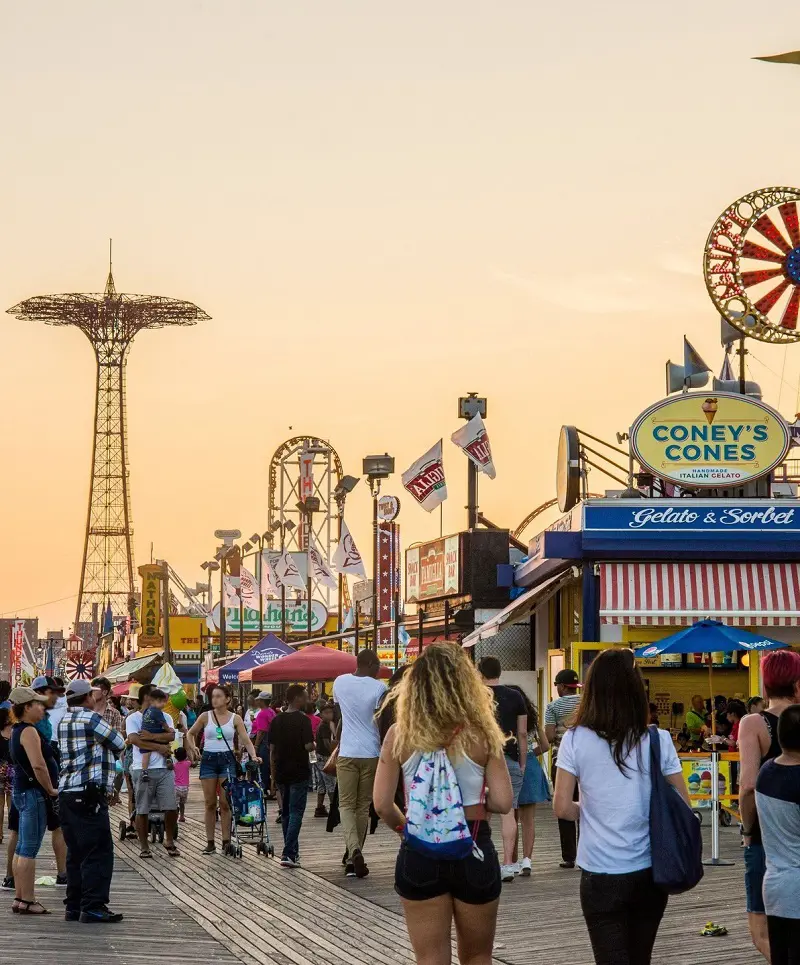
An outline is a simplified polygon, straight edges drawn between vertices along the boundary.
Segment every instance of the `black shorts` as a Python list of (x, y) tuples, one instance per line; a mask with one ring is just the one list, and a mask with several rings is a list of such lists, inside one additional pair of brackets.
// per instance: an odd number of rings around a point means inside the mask
[[(9, 809), (8, 818), (8, 828), (10, 832), (19, 832), (19, 813), (17, 808), (12, 802)], [(53, 832), (61, 827), (60, 819), (58, 815), (53, 809), (48, 807), (47, 812), (47, 830)]]
[(468, 904), (481, 905), (497, 900), (500, 896), (502, 888), (499, 860), (491, 838), (491, 831), (488, 822), (480, 822), (477, 834), (477, 843), (484, 856), (482, 861), (473, 855), (457, 861), (446, 861), (431, 858), (403, 844), (397, 858), (395, 874), (395, 890), (401, 898), (410, 901), (423, 901), (449, 894), (454, 899)]

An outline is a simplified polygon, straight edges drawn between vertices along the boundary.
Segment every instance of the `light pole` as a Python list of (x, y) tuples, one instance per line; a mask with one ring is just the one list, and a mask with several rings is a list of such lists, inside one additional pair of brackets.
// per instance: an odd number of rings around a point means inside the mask
[(310, 496), (303, 500), (299, 501), (296, 505), (301, 512), (304, 523), (306, 551), (307, 584), (306, 588), (307, 596), (307, 639), (311, 637), (312, 629), (312, 571), (310, 555), (313, 530), (313, 513), (319, 511), (321, 503), (319, 497)]
[[(478, 468), (472, 459), (467, 459), (468, 471), (468, 529), (472, 531), (477, 527), (478, 473)], [(477, 393), (470, 392), (468, 396), (459, 398), (459, 417), (468, 421), (479, 414), (483, 420), (487, 417), (487, 399), (478, 397)]]
[[(334, 490), (333, 495), (337, 505), (338, 517), (338, 542), (341, 543), (345, 503), (348, 495), (360, 481), (359, 477), (344, 475)], [(337, 633), (341, 634), (343, 630), (343, 603), (345, 575), (339, 572), (338, 577), (337, 626)], [(340, 635), (337, 648), (342, 649), (342, 640)]]
[(379, 553), (378, 530), (378, 500), (381, 488), (381, 482), (395, 472), (395, 459), (386, 453), (382, 455), (372, 455), (365, 457), (362, 462), (362, 473), (367, 479), (373, 502), (373, 607), (373, 649), (377, 654), (378, 644), (379, 608), (378, 591)]
[[(286, 531), (290, 532), (295, 529), (295, 524), (290, 520), (277, 520), (270, 526), (273, 533), (280, 531), (281, 535), (281, 555), (285, 550)], [(282, 642), (286, 642), (286, 586), (281, 582), (281, 638)]]
[(259, 534), (255, 532), (244, 545), (245, 557), (251, 549), (257, 546), (257, 555), (256, 578), (258, 583), (259, 599), (259, 640), (263, 635), (263, 595), (261, 591), (262, 575), (262, 557), (264, 546), (264, 542), (268, 539), (269, 533)]
[[(206, 561), (201, 564), (201, 568), (205, 571), (208, 577), (208, 583), (206, 584), (208, 591), (209, 609), (209, 613), (213, 613), (212, 598), (212, 587), (211, 574), (217, 570), (221, 569), (221, 564), (216, 558), (209, 561)], [(224, 621), (224, 595), (220, 595), (220, 620)], [(223, 625), (221, 621), (220, 628)], [(201, 584), (196, 585), (201, 587)], [(211, 645), (209, 642), (209, 649)]]

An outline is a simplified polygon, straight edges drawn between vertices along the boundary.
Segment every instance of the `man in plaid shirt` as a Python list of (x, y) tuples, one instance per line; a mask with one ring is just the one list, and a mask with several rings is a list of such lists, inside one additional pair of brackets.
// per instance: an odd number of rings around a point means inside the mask
[(63, 831), (67, 847), (67, 883), (65, 920), (70, 921), (109, 923), (122, 921), (122, 915), (109, 912), (108, 905), (113, 868), (113, 843), (110, 826), (108, 804), (116, 776), (115, 761), (125, 748), (125, 738), (94, 711), (96, 692), (87, 680), (73, 680), (67, 688), (67, 711), (57, 729), (62, 766), (59, 784), (59, 806)]

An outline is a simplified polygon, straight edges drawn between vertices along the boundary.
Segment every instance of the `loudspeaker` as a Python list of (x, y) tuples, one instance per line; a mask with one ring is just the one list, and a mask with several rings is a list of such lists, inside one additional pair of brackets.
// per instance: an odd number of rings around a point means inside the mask
[[(722, 380), (714, 378), (712, 384), (712, 390), (716, 392), (724, 392), (736, 394), (740, 394), (740, 383), (738, 379), (734, 380)], [(752, 381), (745, 381), (745, 395), (751, 397), (762, 399), (762, 391), (760, 385)]]
[(666, 389), (668, 395), (686, 388), (692, 389), (705, 387), (709, 380), (709, 372), (695, 373), (687, 379), (685, 375), (685, 367), (669, 361), (666, 364)]

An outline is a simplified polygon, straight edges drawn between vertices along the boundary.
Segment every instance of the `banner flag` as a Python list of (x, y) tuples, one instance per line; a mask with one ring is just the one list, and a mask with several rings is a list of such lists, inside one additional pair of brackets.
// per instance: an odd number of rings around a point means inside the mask
[(266, 599), (280, 597), (280, 585), (277, 579), (273, 566), (273, 559), (276, 559), (275, 554), (267, 550), (263, 550), (261, 556), (261, 594)]
[(710, 368), (700, 356), (696, 349), (692, 345), (684, 335), (684, 379), (690, 379), (692, 376), (702, 374), (711, 371)]
[(258, 582), (253, 574), (242, 565), (240, 573), (240, 588), (241, 598), (244, 606), (248, 608), (258, 610), (260, 607), (260, 594)]
[(275, 570), (275, 574), (280, 584), (285, 587), (291, 587), (299, 589), (306, 589), (306, 583), (303, 579), (293, 555), (284, 549), (276, 563)]
[(438, 441), (430, 450), (412, 464), (402, 475), (402, 483), (404, 487), (427, 512), (431, 512), (448, 498), (443, 463), (442, 440)]
[(334, 589), (338, 589), (338, 582), (337, 578), (331, 570), (329, 565), (320, 552), (315, 540), (313, 532), (310, 529), (308, 552), (310, 573), (313, 580), (319, 584)]
[(240, 577), (235, 578), (225, 575), (223, 578), (223, 584), (225, 603), (225, 607), (238, 607), (240, 603), (239, 589), (238, 586)]
[(462, 427), (452, 434), (451, 441), (465, 452), (468, 457), (478, 468), (482, 472), (492, 479), (496, 478), (496, 472), (492, 457), (491, 448), (484, 422), (479, 412)]
[(342, 519), (340, 540), (333, 557), (333, 565), (339, 573), (359, 576), (366, 579), (366, 570), (363, 560), (344, 519)]
[(730, 355), (726, 353), (724, 361), (719, 378), (724, 381), (734, 381), (736, 378), (731, 362)]

